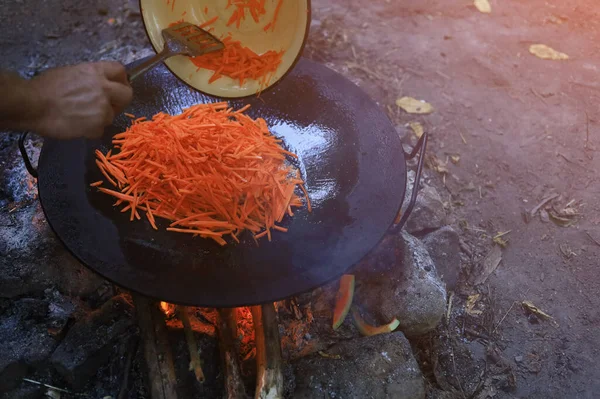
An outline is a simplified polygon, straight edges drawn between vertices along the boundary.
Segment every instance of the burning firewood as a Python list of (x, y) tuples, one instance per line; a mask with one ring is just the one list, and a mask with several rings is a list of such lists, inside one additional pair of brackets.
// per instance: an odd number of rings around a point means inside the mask
[(225, 387), (226, 391), (225, 398), (230, 399), (245, 398), (246, 394), (242, 378), (241, 373), (238, 355), (236, 348), (237, 325), (236, 320), (236, 309), (224, 308), (218, 309), (218, 323), (219, 345), (222, 360), (225, 379)]
[(252, 316), (255, 332), (257, 372), (255, 398), (259, 399), (276, 398), (283, 398), (284, 387), (281, 352), (281, 343), (279, 333), (279, 328), (276, 311), (273, 304), (264, 304), (266, 305), (252, 307)]
[(205, 379), (203, 371), (201, 367), (201, 362), (196, 341), (194, 337), (194, 332), (191, 325), (187, 309), (187, 307), (177, 306), (176, 311), (179, 318), (182, 322), (187, 343), (190, 355), (190, 364), (189, 369), (194, 371), (196, 378), (198, 382), (203, 383)]
[(150, 387), (150, 397), (153, 399), (177, 399), (176, 386), (176, 376), (174, 366), (173, 357), (169, 346), (165, 322), (164, 318), (165, 316), (158, 303), (140, 295), (133, 295), (138, 323), (140, 330), (140, 336), (147, 368), (148, 380)]

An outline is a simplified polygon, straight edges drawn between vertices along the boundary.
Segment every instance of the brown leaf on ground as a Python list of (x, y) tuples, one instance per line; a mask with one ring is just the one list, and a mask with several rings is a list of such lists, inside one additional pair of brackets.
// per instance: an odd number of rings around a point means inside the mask
[(553, 317), (543, 311), (536, 306), (530, 301), (523, 301), (522, 304), (523, 308), (527, 311), (533, 314), (534, 314), (541, 319), (549, 321), (552, 325), (557, 326), (559, 325), (556, 322)]
[(469, 296), (468, 295), (467, 301), (465, 306), (466, 308), (466, 313), (473, 316), (477, 316), (482, 314), (483, 313), (481, 310), (475, 309), (475, 307), (480, 297), (480, 294), (474, 294)]
[(555, 60), (566, 60), (570, 57), (566, 54), (555, 50), (550, 47), (543, 44), (534, 44), (529, 47), (529, 52), (537, 57), (542, 59)]
[(477, 9), (482, 13), (491, 13), (491, 6), (488, 0), (474, 0), (474, 4)]
[(439, 158), (433, 154), (427, 156), (425, 163), (426, 167), (427, 167), (441, 174), (447, 174), (449, 171), (447, 167), (447, 163), (442, 162)]
[(493, 242), (505, 249), (507, 245), (509, 240), (504, 238), (505, 236), (511, 232), (511, 230), (504, 232), (500, 232), (493, 237)]
[(432, 105), (424, 101), (418, 100), (414, 98), (410, 97), (403, 97), (396, 100), (396, 105), (401, 108), (408, 113), (417, 114), (429, 114), (434, 110)]

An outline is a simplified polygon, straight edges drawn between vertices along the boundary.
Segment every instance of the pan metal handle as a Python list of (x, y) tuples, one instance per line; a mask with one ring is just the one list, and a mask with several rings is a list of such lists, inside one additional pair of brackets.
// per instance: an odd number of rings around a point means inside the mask
[(419, 186), (423, 167), (425, 159), (425, 155), (428, 139), (428, 133), (425, 132), (410, 153), (405, 153), (406, 159), (409, 160), (413, 159), (419, 153), (419, 159), (416, 172), (410, 201), (406, 210), (402, 215), (400, 221), (395, 225), (390, 228), (389, 232), (392, 234), (398, 233), (403, 227), (410, 216), (414, 207), (418, 193)]
[(148, 71), (153, 68), (159, 63), (176, 54), (168, 50), (166, 45), (162, 52), (155, 55), (144, 58), (138, 61), (135, 66), (128, 68), (127, 74), (128, 76), (128, 80), (130, 83), (139, 76), (144, 74)]
[(26, 149), (25, 146), (25, 140), (29, 132), (25, 132), (20, 135), (18, 142), (19, 149), (27, 170), (32, 177), (37, 178), (38, 176), (38, 172), (36, 168), (32, 164)]

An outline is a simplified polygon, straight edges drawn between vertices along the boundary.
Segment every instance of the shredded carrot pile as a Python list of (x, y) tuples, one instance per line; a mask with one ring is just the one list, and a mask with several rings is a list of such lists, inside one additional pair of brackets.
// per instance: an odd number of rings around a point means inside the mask
[(271, 240), (272, 230), (288, 231), (279, 224), (286, 214), (293, 216), (292, 208), (303, 206), (302, 198), (296, 194), (297, 187), (302, 191), (309, 211), (311, 207), (303, 181), (295, 168), (286, 164), (286, 158), (297, 156), (281, 148), (281, 140), (272, 135), (263, 119), (253, 119), (243, 113), (249, 106), (234, 111), (223, 103), (194, 105), (175, 117), (161, 112), (148, 121), (141, 118), (135, 119), (127, 130), (114, 136), (112, 149), (105, 154), (96, 150), (98, 167), (112, 188), (102, 187), (103, 181), (93, 182), (91, 186), (117, 199), (115, 206), (122, 206), (121, 212), (129, 212), (130, 220), (141, 219), (140, 212), (144, 212), (153, 229), (158, 229), (155, 218), (160, 217), (171, 221), (168, 231), (193, 234), (212, 239), (222, 245), (226, 244), (225, 237), (231, 236), (236, 242), (241, 231), (249, 230), (256, 240), (266, 235)]
[(203, 68), (214, 71), (209, 83), (216, 81), (224, 75), (234, 79), (238, 79), (241, 86), (248, 79), (254, 79), (259, 81), (261, 87), (267, 86), (272, 75), (276, 71), (282, 60), (283, 51), (268, 51), (260, 55), (257, 54), (249, 48), (242, 46), (240, 41), (235, 41), (229, 36), (222, 40), (225, 46), (223, 50), (208, 53), (198, 57), (191, 58), (191, 61), (199, 68)]

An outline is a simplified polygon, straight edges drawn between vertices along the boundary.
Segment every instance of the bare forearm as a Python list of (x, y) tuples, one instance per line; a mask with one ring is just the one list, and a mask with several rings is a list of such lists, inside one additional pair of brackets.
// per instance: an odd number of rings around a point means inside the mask
[(35, 130), (38, 121), (43, 110), (41, 105), (43, 101), (32, 82), (21, 78), (16, 73), (4, 71), (0, 71), (0, 128), (12, 130)]

